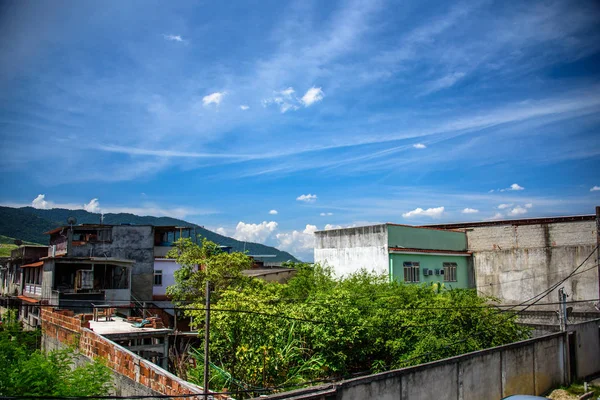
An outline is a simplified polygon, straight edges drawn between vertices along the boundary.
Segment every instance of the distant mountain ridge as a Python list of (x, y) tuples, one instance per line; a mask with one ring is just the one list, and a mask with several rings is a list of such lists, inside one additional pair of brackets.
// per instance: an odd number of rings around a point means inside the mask
[[(0, 206), (0, 235), (36, 243), (48, 244), (48, 236), (43, 233), (66, 224), (67, 218), (71, 216), (77, 218), (77, 224), (99, 224), (101, 215), (83, 210), (73, 210), (57, 208), (51, 209), (38, 209), (31, 207), (14, 208)], [(232, 247), (234, 251), (246, 251), (250, 254), (275, 255), (275, 257), (264, 259), (268, 262), (298, 261), (294, 256), (287, 252), (279, 250), (273, 247), (251, 242), (244, 242), (215, 233), (200, 226), (183, 220), (167, 217), (140, 216), (126, 213), (111, 214), (103, 214), (103, 223), (109, 225), (131, 224), (135, 225), (176, 226), (182, 226), (195, 228), (197, 234), (220, 245)]]

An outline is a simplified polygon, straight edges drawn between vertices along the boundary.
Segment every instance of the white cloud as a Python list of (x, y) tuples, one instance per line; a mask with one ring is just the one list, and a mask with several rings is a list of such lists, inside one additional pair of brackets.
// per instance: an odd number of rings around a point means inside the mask
[(227, 232), (224, 227), (220, 227), (216, 229), (216, 233), (217, 233), (223, 236), (227, 236)]
[(273, 215), (277, 215), (278, 213), (278, 211), (274, 209), (273, 209), (269, 211), (269, 214)]
[(312, 105), (313, 104), (322, 100), (324, 96), (324, 93), (319, 86), (319, 88), (311, 87), (305, 94), (302, 98), (301, 100), (303, 104), (307, 107)]
[(421, 143), (416, 143), (418, 144), (414, 144), (413, 147), (417, 149), (425, 149), (427, 146), (425, 144)]
[(323, 212), (319, 214), (321, 215), (319, 216), (331, 216), (334, 214), (330, 212), (325, 213), (327, 212)]
[(494, 191), (496, 190), (492, 189), (487, 192), (489, 193), (494, 193)]
[(317, 195), (309, 194), (304, 194), (297, 197), (296, 200), (308, 203), (313, 203), (316, 201), (317, 197)]
[(496, 213), (491, 217), (486, 220), (498, 220), (503, 219), (503, 215), (500, 213)]
[(414, 210), (401, 214), (405, 218), (409, 218), (417, 216), (426, 216), (434, 218), (438, 218), (442, 215), (444, 211), (444, 207), (443, 206), (441, 207), (433, 208), (429, 208), (425, 210), (421, 208), (417, 208)]
[(202, 102), (205, 107), (211, 105), (209, 104), (214, 104), (218, 107), (226, 94), (226, 92), (215, 92), (213, 93), (203, 97)]
[(287, 103), (286, 104), (285, 102), (280, 104), (280, 109), (281, 113), (284, 113), (290, 110), (291, 110), (295, 111), (299, 109), (299, 107), (295, 105)]
[(163, 36), (166, 40), (173, 41), (182, 42), (184, 41), (182, 37), (179, 35), (167, 34), (163, 34)]
[(279, 92), (278, 93), (285, 97), (289, 99), (292, 99), (292, 95), (296, 92), (295, 91), (292, 87), (288, 87), (288, 88)]
[(516, 207), (512, 209), (509, 213), (509, 215), (514, 216), (521, 215), (527, 213), (527, 209), (520, 206), (516, 206)]
[(590, 192), (599, 191), (600, 191), (600, 186), (593, 186), (590, 190)]
[(295, 230), (291, 232), (277, 234), (276, 237), (279, 243), (277, 247), (282, 250), (286, 251), (303, 258), (310, 258), (310, 254), (314, 248), (314, 233), (317, 229), (316, 225), (307, 224), (303, 231), (299, 231)]
[(278, 226), (277, 222), (272, 221), (268, 222), (264, 221), (259, 224), (245, 223), (241, 221), (236, 226), (235, 233), (233, 237), (238, 240), (261, 243), (264, 243), (277, 228)]
[(83, 209), (86, 211), (93, 213), (99, 213), (100, 211), (100, 207), (99, 202), (97, 198), (92, 198), (89, 203), (83, 205)]
[(526, 205), (525, 203), (525, 208), (532, 208), (533, 206), (533, 204), (531, 203), (527, 203)]
[(249, 109), (250, 107), (247, 105), (240, 105), (240, 109), (244, 111)]
[(326, 230), (338, 229), (342, 229), (343, 227), (340, 225), (338, 225), (326, 224), (324, 228)]
[(497, 206), (497, 208), (503, 210), (501, 209), (505, 209), (510, 207), (514, 204), (511, 203), (509, 204), (501, 204)]
[(513, 183), (508, 190), (517, 191), (524, 190), (525, 188), (521, 186), (516, 183)]
[(479, 210), (471, 208), (466, 208), (461, 211), (464, 214), (471, 214), (478, 213), (479, 211)]
[(33, 208), (40, 209), (47, 209), (49, 204), (48, 203), (45, 199), (45, 195), (44, 194), (40, 194), (32, 201), (31, 205)]

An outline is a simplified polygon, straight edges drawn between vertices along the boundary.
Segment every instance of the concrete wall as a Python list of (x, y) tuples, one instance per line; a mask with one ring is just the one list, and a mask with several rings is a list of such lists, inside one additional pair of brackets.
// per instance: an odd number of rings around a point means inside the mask
[(322, 231), (315, 232), (315, 243), (314, 258), (316, 263), (326, 264), (332, 267), (337, 275), (345, 275), (356, 271), (363, 267), (369, 270), (374, 270), (379, 273), (389, 273), (387, 228), (385, 224), (379, 225)]
[(460, 400), (499, 399), (514, 394), (542, 395), (554, 388), (566, 383), (568, 379), (567, 371), (568, 367), (565, 357), (566, 333), (558, 333), (539, 338), (467, 354), (430, 363), (349, 380), (326, 386), (296, 391), (279, 395), (266, 396), (270, 399), (278, 399), (289, 398), (293, 395), (295, 399), (313, 399), (360, 400), (364, 399), (425, 400), (433, 399), (442, 400)]
[[(399, 281), (404, 281), (404, 271), (403, 263), (408, 261), (420, 263), (420, 283), (432, 283), (436, 282), (443, 283), (446, 288), (465, 288), (469, 287), (469, 274), (468, 272), (469, 264), (467, 256), (446, 256), (427, 254), (399, 254), (393, 253), (389, 255), (390, 259), (390, 274), (392, 279)], [(444, 275), (438, 275), (424, 276), (424, 269), (436, 269), (443, 270), (443, 262), (452, 262), (457, 263), (457, 282), (444, 282)]]
[[(473, 259), (476, 286), (480, 292), (500, 298), (504, 303), (513, 304), (522, 302), (542, 292), (568, 275), (592, 252), (596, 245), (596, 222), (592, 221), (562, 222), (527, 225), (501, 225), (467, 228), (468, 249), (474, 252)], [(579, 273), (568, 280), (562, 285), (570, 296), (569, 300), (579, 300), (594, 299), (598, 297), (598, 269), (593, 267), (596, 262), (596, 256), (592, 255), (584, 265), (579, 269)], [(557, 294), (555, 290), (539, 303), (557, 302)], [(593, 307), (591, 303), (573, 304), (576, 309), (589, 309)]]
[(388, 230), (388, 243), (390, 247), (398, 247), (424, 249), (439, 250), (465, 251), (467, 247), (467, 243), (466, 236), (464, 232), (453, 231), (437, 229), (430, 229), (401, 225), (387, 224)]
[(600, 319), (570, 326), (568, 331), (572, 331), (576, 335), (575, 339), (576, 355), (576, 375), (580, 378), (586, 378), (596, 374), (600, 371)]
[(123, 259), (134, 260), (135, 262), (132, 267), (131, 284), (131, 288), (132, 294), (141, 300), (151, 300), (152, 296), (154, 265), (154, 241), (153, 226), (118, 225), (112, 227), (112, 241), (107, 243), (97, 242), (89, 242), (80, 246), (73, 246), (70, 256), (79, 257), (99, 257), (104, 256)]

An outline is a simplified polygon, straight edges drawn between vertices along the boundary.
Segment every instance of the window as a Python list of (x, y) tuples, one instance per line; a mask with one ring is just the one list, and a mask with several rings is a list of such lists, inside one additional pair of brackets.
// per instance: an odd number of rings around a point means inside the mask
[(162, 286), (162, 270), (155, 270), (154, 273), (154, 286)]
[(404, 282), (419, 282), (420, 280), (419, 275), (419, 262), (405, 262), (403, 263), (404, 269)]
[(447, 282), (456, 282), (457, 278), (456, 273), (457, 265), (456, 263), (452, 263), (446, 262), (447, 263), (443, 263), (444, 273), (444, 281)]

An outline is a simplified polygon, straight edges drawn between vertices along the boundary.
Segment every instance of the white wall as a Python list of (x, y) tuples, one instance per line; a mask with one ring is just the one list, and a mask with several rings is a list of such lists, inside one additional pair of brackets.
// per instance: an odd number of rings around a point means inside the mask
[(164, 296), (166, 293), (166, 288), (171, 285), (175, 284), (174, 273), (181, 266), (171, 259), (155, 259), (154, 266), (154, 270), (162, 270), (162, 286), (153, 286), (153, 296)]
[(371, 226), (321, 231), (315, 233), (315, 246), (314, 255), (315, 263), (332, 266), (337, 275), (346, 275), (362, 268), (369, 270), (374, 270), (378, 273), (389, 274), (389, 268), (387, 226), (384, 224)]

